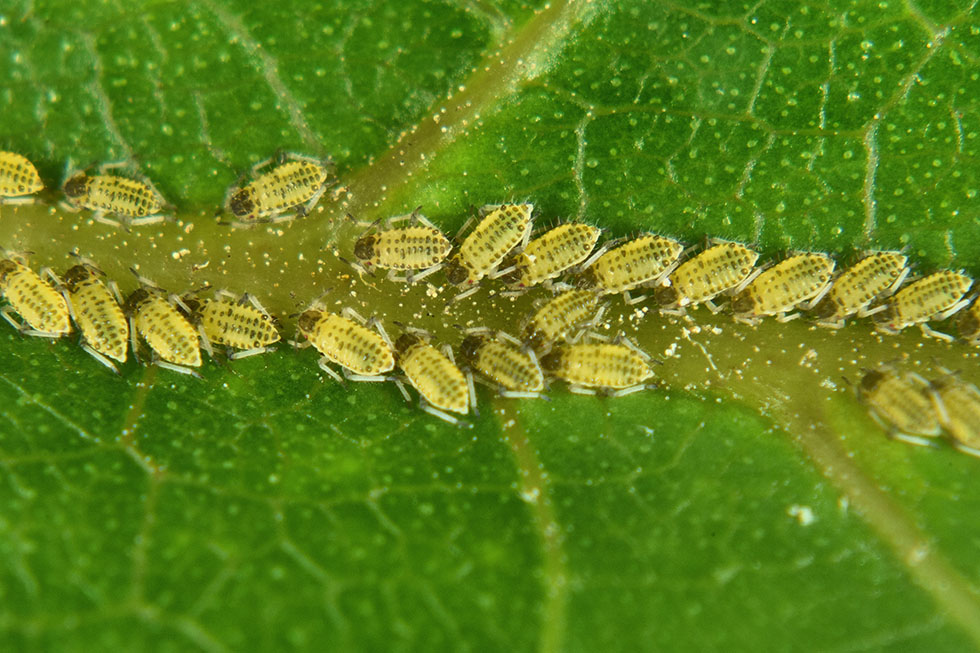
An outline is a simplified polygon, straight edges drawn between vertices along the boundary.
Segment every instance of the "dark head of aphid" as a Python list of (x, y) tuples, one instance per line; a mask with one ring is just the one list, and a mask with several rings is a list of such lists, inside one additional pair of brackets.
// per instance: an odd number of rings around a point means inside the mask
[(976, 339), (980, 334), (980, 322), (974, 310), (970, 310), (963, 313), (960, 317), (957, 324), (959, 334), (966, 339)]
[(526, 267), (517, 263), (515, 259), (512, 259), (502, 265), (505, 268), (513, 266), (514, 269), (501, 277), (504, 283), (512, 286), (521, 284)]
[(91, 178), (84, 173), (77, 173), (66, 181), (63, 189), (66, 196), (70, 198), (78, 198), (87, 194)]
[(133, 291), (128, 297), (125, 303), (124, 310), (127, 314), (131, 315), (137, 312), (141, 304), (142, 304), (153, 296), (150, 290), (144, 288), (140, 288)]
[(731, 302), (732, 311), (738, 314), (743, 314), (752, 313), (755, 308), (755, 300), (752, 295), (746, 292), (743, 292), (733, 298)]
[(419, 336), (408, 333), (403, 333), (397, 340), (395, 344), (395, 350), (397, 354), (402, 356), (412, 347), (423, 342), (423, 341)]
[(63, 280), (69, 292), (75, 293), (80, 284), (88, 280), (93, 276), (92, 271), (84, 265), (75, 265), (66, 271), (63, 277)]
[(362, 237), (357, 240), (354, 246), (354, 253), (355, 257), (362, 261), (374, 258), (375, 254), (375, 245), (377, 238), (375, 235), (368, 235)]
[(810, 312), (811, 316), (819, 320), (828, 319), (837, 313), (838, 307), (837, 303), (832, 298), (825, 296)]
[(246, 217), (253, 213), (255, 206), (252, 190), (246, 187), (235, 192), (229, 200), (229, 208), (236, 217)]
[(556, 371), (561, 367), (563, 356), (563, 351), (561, 348), (557, 348), (552, 351), (540, 359), (540, 365), (545, 371), (552, 372)]
[(656, 302), (661, 305), (673, 305), (678, 302), (680, 295), (676, 288), (673, 286), (660, 286), (655, 290), (654, 294)]
[[(188, 318), (195, 318), (197, 317), (202, 306), (202, 300), (189, 296), (181, 298), (181, 303), (177, 304), (176, 309)], [(183, 303), (183, 307), (179, 304)]]
[(888, 307), (881, 311), (872, 315), (872, 318), (875, 323), (885, 325), (892, 321), (895, 315), (894, 307), (890, 305)]
[(575, 284), (577, 288), (584, 289), (595, 288), (598, 284), (598, 278), (594, 269), (592, 268), (588, 268), (582, 273), (576, 281)]
[(457, 286), (464, 283), (469, 279), (470, 275), (469, 271), (463, 263), (459, 255), (455, 255), (446, 266), (445, 271), (447, 281), (452, 284)]
[(306, 334), (312, 332), (321, 318), (322, 312), (318, 310), (308, 310), (301, 314), (297, 322), (297, 326), (301, 333)]
[(532, 350), (541, 350), (547, 342), (545, 334), (539, 330), (529, 326), (523, 333), (523, 340)]
[(484, 342), (484, 337), (477, 335), (468, 335), (463, 341), (460, 346), (460, 355), (463, 360), (469, 361), (473, 361), (476, 357), (478, 351)]
[(885, 373), (878, 370), (870, 370), (865, 374), (860, 383), (859, 387), (859, 391), (863, 393), (872, 392), (885, 377)]
[(19, 268), (18, 264), (11, 260), (5, 259), (0, 261), (0, 284), (5, 283), (7, 275)]

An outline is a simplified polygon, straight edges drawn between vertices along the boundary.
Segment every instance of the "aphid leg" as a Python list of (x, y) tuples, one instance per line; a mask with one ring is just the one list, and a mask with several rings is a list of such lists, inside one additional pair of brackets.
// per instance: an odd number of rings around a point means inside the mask
[(186, 315), (191, 315), (193, 312), (183, 301), (178, 295), (172, 293), (168, 295), (167, 299), (170, 304), (180, 308)]
[(440, 348), (443, 354), (456, 366), (456, 363), (453, 352), (451, 347), (448, 343), (444, 343)]
[(923, 437), (909, 435), (892, 430), (886, 435), (889, 439), (917, 446), (933, 448), (938, 448), (936, 442), (931, 439)]
[(911, 269), (905, 266), (896, 280), (882, 295), (882, 297), (888, 297), (896, 293), (910, 273)]
[(740, 283), (736, 286), (728, 291), (728, 295), (735, 295), (739, 293), (744, 289), (769, 266), (767, 264), (756, 268)]
[(866, 308), (862, 308), (858, 310), (856, 314), (859, 318), (863, 318), (868, 317), (883, 311), (888, 308), (888, 304), (882, 304), (878, 306), (870, 309)]
[(412, 215), (415, 220), (428, 227), (438, 231), (440, 230), (423, 215), (418, 211), (422, 210), (420, 205), (413, 213)]
[(11, 206), (16, 206), (23, 205), (34, 204), (36, 198), (29, 196), (23, 196), (25, 197), (4, 198), (0, 198), (0, 204)]
[(410, 283), (415, 279), (410, 279), (410, 274), (406, 274), (405, 276), (401, 277), (397, 275), (397, 271), (393, 268), (388, 270), (386, 277), (388, 280), (397, 283)]
[(389, 380), (393, 381), (403, 397), (406, 402), (411, 402), (410, 396), (404, 384), (399, 378), (395, 377), (389, 377)]
[(776, 321), (781, 323), (785, 323), (797, 319), (801, 317), (801, 313), (797, 312), (789, 313), (790, 314), (781, 313), (776, 316)]
[(478, 216), (482, 218), (503, 205), (500, 204), (485, 204), (478, 208), (476, 212)]
[(449, 303), (451, 304), (459, 301), (474, 294), (479, 290), (479, 284), (474, 284), (471, 288), (456, 295)]
[(524, 232), (522, 239), (518, 248), (518, 251), (523, 251), (527, 246), (531, 236), (533, 229), (533, 221), (529, 220)]
[(442, 268), (445, 265), (441, 262), (428, 268), (417, 274), (412, 273), (408, 278), (408, 283), (414, 283), (423, 279), (429, 276)]
[(163, 360), (158, 360), (153, 363), (162, 368), (170, 370), (179, 373), (192, 376), (201, 380), (201, 375), (195, 370), (191, 368), (174, 364)]
[(476, 393), (475, 391), (473, 375), (471, 371), (467, 370), (465, 375), (467, 380), (468, 390), (469, 405), (474, 414), (478, 416)]
[(366, 275), (373, 277), (376, 277), (375, 273), (359, 262), (355, 261), (350, 261), (342, 257), (338, 256), (338, 259), (352, 268), (357, 272), (362, 279)]
[(614, 343), (623, 345), (624, 346), (631, 350), (645, 360), (649, 362), (653, 362), (652, 357), (621, 332), (620, 331), (613, 340)]
[[(273, 163), (280, 163), (284, 161), (282, 158), (284, 153), (281, 149), (280, 151), (273, 155), (273, 156), (260, 161), (253, 165), (249, 170), (254, 177), (259, 170)], [(244, 174), (243, 172), (242, 178), (244, 178)]]
[(119, 374), (119, 371), (115, 364), (110, 361), (109, 359), (90, 347), (85, 342), (81, 342), (81, 348), (87, 353), (116, 374)]
[(970, 303), (970, 298), (962, 299), (948, 309), (944, 311), (934, 318), (938, 321), (946, 320), (948, 318), (965, 307)]
[(471, 428), (472, 424), (463, 421), (456, 418), (441, 410), (430, 405), (422, 400), (420, 400), (420, 409), (425, 412), (431, 415), (458, 427), (464, 427)]
[(343, 380), (341, 376), (336, 372), (328, 366), (328, 359), (325, 357), (321, 357), (318, 361), (318, 367), (338, 382), (343, 384)]
[(897, 329), (883, 323), (879, 323), (874, 325), (876, 331), (890, 335), (895, 335), (900, 334), (901, 328)]
[(62, 283), (61, 279), (57, 276), (51, 268), (47, 266), (45, 266), (39, 269), (39, 275), (44, 279), (45, 277), (49, 279), (55, 287), (61, 287)]
[(842, 319), (837, 321), (816, 321), (815, 324), (822, 327), (838, 330), (844, 327), (846, 323), (846, 321)]
[(629, 306), (632, 306), (646, 300), (649, 297), (646, 295), (639, 295), (638, 297), (634, 298), (631, 297), (628, 290), (622, 292), (622, 294), (625, 304)]
[(130, 343), (134, 359), (138, 363), (142, 363), (139, 354), (139, 344), (134, 317), (130, 315), (129, 320), (129, 327)]
[(647, 384), (639, 384), (625, 388), (624, 388), (609, 392), (607, 396), (615, 398), (624, 396), (656, 387), (655, 385)]
[(920, 323), (919, 326), (924, 336), (934, 338), (949, 342), (954, 341), (954, 337), (950, 335), (935, 330), (929, 327), (927, 323)]
[(367, 321), (364, 317), (357, 313), (355, 309), (348, 307), (344, 307), (341, 311), (342, 316), (355, 321), (362, 325), (365, 325)]
[(616, 245), (628, 239), (626, 238), (619, 238), (611, 241), (607, 241), (579, 266), (572, 268), (572, 273), (580, 273), (592, 265), (599, 258), (610, 249)]
[(321, 198), (327, 188), (326, 184), (321, 184), (320, 186), (311, 198), (305, 205), (301, 205), (301, 208), (297, 208), (298, 212), (301, 211), (301, 216), (307, 215), (318, 202)]
[(718, 306), (709, 298), (702, 301), (701, 303), (706, 307), (713, 313), (715, 314), (719, 313), (722, 309), (722, 307)]
[(242, 300), (246, 301), (252, 305), (253, 307), (264, 315), (271, 317), (269, 313), (256, 297), (247, 292), (242, 295)]
[(165, 222), (169, 216), (166, 216), (162, 214), (153, 215), (130, 219), (128, 224), (131, 226), (145, 226)]
[(495, 269), (486, 276), (491, 279), (496, 279), (500, 277), (508, 274), (517, 269), (517, 265), (511, 265), (505, 268), (501, 269)]
[(748, 315), (740, 315), (736, 314), (733, 317), (736, 322), (750, 326), (757, 326), (761, 322), (761, 318)]
[(497, 338), (503, 341), (507, 342), (521, 348), (522, 342), (515, 337), (503, 331), (497, 331), (495, 334)]
[(816, 306), (824, 297), (828, 293), (832, 286), (832, 282), (828, 281), (826, 285), (820, 290), (820, 292), (808, 301), (803, 303), (799, 304), (799, 308), (805, 311), (809, 311), (816, 307)]
[(13, 317), (14, 309), (10, 306), (5, 306), (0, 312), (0, 316), (10, 324), (18, 331), (23, 332), (25, 327)]
[(272, 224), (278, 223), (285, 222), (293, 220), (298, 217), (299, 217), (297, 213), (283, 212), (281, 213), (275, 213), (265, 222), (274, 223)]
[(105, 213), (101, 211), (97, 211), (93, 213), (92, 217), (94, 221), (100, 223), (116, 227), (117, 228), (122, 228), (128, 231), (128, 226), (118, 220), (105, 217)]
[(98, 174), (104, 174), (109, 171), (121, 168), (128, 168), (133, 171), (134, 167), (133, 162), (129, 160), (117, 160), (119, 161), (108, 162), (100, 164), (97, 169)]
[(501, 389), (498, 394), (503, 397), (517, 399), (542, 399), (549, 400), (550, 398), (538, 392), (521, 391), (517, 391)]
[(197, 328), (201, 343), (202, 346), (212, 360), (215, 358), (214, 351), (209, 339), (206, 334), (203, 324), (199, 324)]
[(265, 346), (264, 347), (252, 348), (244, 350), (235, 351), (229, 355), (229, 359), (236, 360), (273, 351), (275, 349), (271, 347)]
[(367, 326), (375, 328), (384, 341), (393, 352), (394, 346), (381, 321), (375, 317), (373, 317), (367, 322)]
[(384, 382), (388, 380), (384, 375), (364, 375), (352, 373), (344, 369), (344, 377), (348, 380), (358, 382)]
[(66, 199), (62, 199), (64, 200), (59, 201), (58, 206), (64, 211), (71, 213), (77, 213), (81, 211), (82, 207)]
[(577, 385), (568, 385), (568, 391), (574, 394), (586, 395), (590, 395), (595, 396), (597, 393), (596, 389), (586, 387)]
[(453, 241), (458, 243), (460, 241), (460, 237), (475, 219), (474, 216), (471, 215), (464, 223), (458, 231), (453, 238)]
[(951, 444), (956, 450), (962, 453), (975, 457), (980, 458), (980, 449), (968, 446), (957, 441), (956, 441)]

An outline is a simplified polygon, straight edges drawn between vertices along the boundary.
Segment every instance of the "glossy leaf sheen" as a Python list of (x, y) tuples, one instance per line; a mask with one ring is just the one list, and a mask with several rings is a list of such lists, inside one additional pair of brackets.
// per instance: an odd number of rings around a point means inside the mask
[[(728, 318), (695, 314), (705, 329), (648, 314), (637, 329), (617, 300), (611, 315), (654, 354), (678, 353), (658, 371), (665, 389), (608, 401), (552, 390), (552, 401), (507, 401), (483, 390), (474, 429), (460, 431), (421, 413), (388, 384), (337, 384), (315, 369), (315, 353), (282, 351), (221, 366), (206, 362), (201, 381), (131, 364), (114, 377), (74, 345), (0, 333), (0, 643), (2, 650), (715, 650), (959, 650), (980, 642), (980, 573), (975, 563), (978, 462), (946, 448), (932, 451), (888, 442), (840, 378), (900, 356), (962, 368), (973, 381), (976, 359), (966, 346), (924, 343), (918, 334), (878, 340), (865, 322), (832, 334), (799, 324), (732, 327)], [(175, 206), (180, 223), (127, 234), (57, 210), (0, 207), (0, 239), (61, 270), (75, 246), (123, 282), (128, 265), (179, 291), (207, 281), (258, 295), (277, 314), (293, 313), (319, 294), (392, 320), (407, 320), (425, 298), (383, 283), (348, 296), (347, 273), (323, 243), (350, 253), (346, 211), (371, 220), (424, 206), (426, 215), (453, 232), (471, 204), (530, 199), (545, 219), (581, 217), (620, 235), (646, 228), (695, 242), (706, 234), (756, 243), (769, 257), (787, 249), (820, 249), (844, 257), (866, 247), (908, 248), (923, 270), (950, 265), (978, 275), (978, 14), (970, 2), (712, 3), (568, 0), (541, 7), (515, 2), (159, 2), (103, 4), (37, 0), (0, 10), (0, 143), (35, 160), (49, 189), (60, 184), (66, 157), (76, 164), (133, 157)], [(279, 148), (333, 157), (348, 194), (309, 217), (277, 228), (230, 232), (211, 217), (237, 174)], [(515, 330), (531, 299), (511, 305), (483, 294), (448, 319), (437, 312), (418, 318), (449, 342), (458, 342), (457, 323), (472, 321)]]

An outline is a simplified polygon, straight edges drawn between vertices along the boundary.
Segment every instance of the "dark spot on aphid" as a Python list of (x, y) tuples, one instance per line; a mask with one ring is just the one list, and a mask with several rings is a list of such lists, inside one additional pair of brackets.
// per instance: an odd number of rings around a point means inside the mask
[(0, 263), (0, 284), (7, 280), (6, 279), (7, 275), (12, 272), (17, 270), (20, 267), (14, 261), (8, 260), (2, 260)]
[[(502, 281), (508, 285), (512, 285), (520, 283), (525, 270), (524, 266), (516, 265), (514, 269), (501, 277)], [(505, 268), (515, 264), (514, 258), (501, 266)]]
[(866, 392), (872, 392), (885, 377), (883, 372), (876, 370), (871, 371), (867, 372), (861, 381), (860, 386), (861, 391)]
[(483, 345), (484, 340), (481, 336), (475, 335), (468, 335), (463, 341), (460, 346), (460, 354), (461, 358), (467, 361), (471, 361), (475, 359), (479, 348)]
[(872, 317), (873, 321), (878, 324), (886, 324), (892, 320), (895, 314), (894, 306), (888, 306), (885, 310), (875, 313)]
[(127, 314), (134, 314), (138, 309), (141, 304), (151, 297), (151, 292), (145, 288), (140, 288), (133, 291), (126, 300), (124, 309)]
[(524, 332), (524, 340), (527, 345), (536, 350), (541, 348), (546, 344), (547, 339), (544, 333), (537, 329), (529, 328)]
[(193, 316), (197, 317), (197, 315), (203, 303), (199, 299), (193, 298), (184, 298), (180, 301), (186, 306), (187, 313), (178, 303), (177, 310), (189, 318)]
[(663, 286), (656, 289), (654, 293), (655, 299), (660, 305), (671, 305), (676, 303), (679, 298), (679, 293), (675, 287), (671, 286)]
[(67, 196), (73, 198), (81, 197), (87, 194), (91, 178), (83, 173), (79, 173), (68, 180), (64, 186), (64, 191)]
[(373, 258), (375, 254), (375, 243), (377, 239), (375, 235), (368, 235), (357, 240), (354, 247), (354, 256), (361, 260), (367, 260)]
[(577, 280), (575, 284), (577, 288), (584, 289), (593, 288), (598, 285), (598, 277), (595, 270), (590, 268), (585, 270)]
[(749, 313), (754, 310), (755, 300), (747, 293), (743, 293), (732, 299), (731, 306), (732, 310), (736, 313)]
[(825, 297), (810, 312), (813, 317), (819, 320), (829, 318), (837, 312), (838, 307), (835, 301), (829, 297)]
[(320, 311), (314, 310), (308, 310), (299, 317), (297, 324), (299, 330), (304, 333), (308, 333), (313, 330), (320, 319), (322, 314)]
[(459, 285), (465, 282), (470, 277), (469, 272), (460, 259), (461, 258), (457, 255), (446, 265), (446, 277), (448, 282), (454, 285)]
[(547, 371), (552, 372), (560, 368), (562, 363), (563, 353), (561, 349), (557, 349), (540, 358), (540, 363), (542, 368)]
[(63, 280), (70, 293), (76, 292), (79, 285), (91, 278), (92, 274), (90, 270), (84, 265), (75, 265), (64, 273)]
[(247, 189), (241, 189), (232, 196), (229, 203), (232, 213), (239, 217), (249, 216), (255, 209), (255, 205), (252, 196), (251, 190)]

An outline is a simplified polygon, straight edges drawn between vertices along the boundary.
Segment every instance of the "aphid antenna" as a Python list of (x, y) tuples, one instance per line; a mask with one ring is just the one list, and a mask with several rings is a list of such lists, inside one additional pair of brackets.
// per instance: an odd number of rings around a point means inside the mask
[(149, 288), (159, 292), (165, 292), (165, 290), (146, 277), (140, 274), (138, 270), (134, 267), (130, 267), (129, 270), (135, 276), (138, 283), (143, 287)]
[[(948, 334), (934, 330), (926, 323), (924, 322), (919, 324), (919, 327), (924, 336), (933, 338), (948, 342), (952, 342), (956, 339)], [(942, 320), (946, 318), (938, 318)]]

